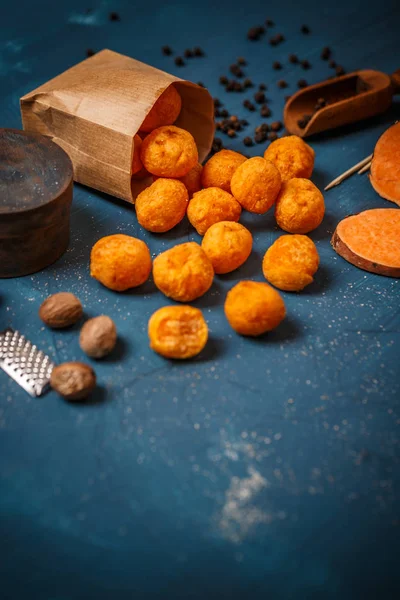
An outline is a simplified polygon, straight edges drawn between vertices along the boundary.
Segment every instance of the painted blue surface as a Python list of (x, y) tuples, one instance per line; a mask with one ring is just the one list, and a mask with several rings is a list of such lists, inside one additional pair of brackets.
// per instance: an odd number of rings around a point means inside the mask
[[(226, 291), (241, 278), (261, 279), (261, 257), (278, 234), (272, 216), (242, 218), (254, 231), (255, 249), (251, 258), (238, 272), (216, 279), (214, 287), (194, 304), (204, 310), (212, 335), (206, 351), (191, 363), (170, 363), (149, 351), (146, 330), (149, 315), (167, 302), (150, 281), (141, 289), (117, 295), (88, 277), (90, 246), (101, 236), (121, 232), (146, 239), (154, 255), (178, 242), (199, 239), (185, 223), (162, 237), (141, 231), (131, 206), (75, 185), (70, 248), (60, 261), (43, 272), (16, 280), (0, 280), (0, 325), (16, 327), (58, 361), (85, 359), (78, 345), (78, 329), (57, 333), (42, 327), (36, 312), (47, 294), (69, 290), (80, 296), (88, 316), (106, 313), (115, 319), (122, 340), (117, 353), (95, 366), (101, 387), (91, 405), (70, 406), (53, 393), (34, 401), (1, 371), (0, 376), (0, 472), (1, 596), (4, 600), (157, 599), (390, 599), (399, 597), (398, 553), (399, 549), (400, 282), (359, 271), (335, 255), (328, 242), (336, 223), (347, 214), (368, 208), (393, 206), (376, 196), (365, 177), (355, 177), (326, 194), (327, 215), (322, 226), (310, 235), (318, 246), (322, 264), (314, 284), (298, 295), (284, 294), (289, 318), (265, 339), (251, 340), (236, 336), (227, 326), (222, 307)], [(244, 114), (240, 104), (247, 95), (223, 94), (217, 79), (240, 54), (249, 59), (248, 75), (257, 82), (266, 81), (274, 119), (281, 117), (284, 96), (301, 76), (313, 83), (331, 73), (319, 55), (324, 44), (334, 48), (334, 58), (348, 70), (373, 67), (390, 73), (400, 66), (399, 6), (396, 0), (367, 5), (363, 2), (263, 2), (88, 2), (94, 11), (86, 15), (84, 2), (1, 2), (0, 39), (0, 125), (20, 127), (18, 97), (85, 57), (86, 47), (108, 47), (206, 85), (233, 112)], [(380, 133), (400, 115), (399, 102), (387, 115), (312, 141), (316, 154), (315, 182), (320, 186), (371, 152)], [(288, 41), (275, 48), (246, 40), (246, 30), (271, 16)], [(164, 43), (181, 52), (188, 46), (201, 45), (208, 55), (180, 69), (159, 51)], [(288, 64), (286, 56), (292, 51), (313, 63), (310, 72)], [(283, 76), (291, 85), (286, 91), (278, 90), (274, 82)], [(119, 10), (122, 22), (108, 22), (109, 10)], [(303, 36), (298, 29), (304, 21), (313, 29), (311, 35)], [(228, 147), (244, 151), (240, 138), (229, 141)], [(278, 74), (272, 70), (273, 59), (286, 65)], [(262, 152), (264, 145), (245, 150), (252, 155)], [(260, 121), (248, 113), (252, 128)]]

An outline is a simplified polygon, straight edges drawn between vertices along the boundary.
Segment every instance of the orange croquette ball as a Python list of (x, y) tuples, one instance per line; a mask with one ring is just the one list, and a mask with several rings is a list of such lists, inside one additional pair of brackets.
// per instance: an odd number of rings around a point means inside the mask
[(153, 184), (146, 188), (137, 196), (135, 206), (138, 221), (142, 227), (153, 232), (165, 232), (170, 230), (182, 220), (186, 213), (189, 199), (187, 190), (182, 182), (174, 179), (158, 178)]
[(283, 183), (275, 205), (275, 215), (278, 225), (284, 230), (290, 233), (298, 233), (302, 234), (310, 232), (319, 226), (323, 219), (325, 211), (325, 207), (323, 195), (313, 183), (309, 179), (294, 178)]
[(262, 214), (269, 210), (274, 203), (281, 187), (281, 178), (279, 172), (271, 162), (267, 161), (261, 157), (255, 157), (247, 160), (236, 170), (232, 178), (231, 185), (232, 193), (238, 202), (247, 210), (254, 213)]
[(123, 291), (143, 284), (148, 278), (150, 274), (152, 263), (150, 253), (146, 244), (142, 241), (133, 237), (121, 234), (107, 236), (102, 238), (96, 242), (91, 251), (90, 264), (90, 275), (105, 286), (116, 291)]
[(141, 159), (144, 166), (149, 172), (160, 177), (168, 177), (177, 178), (182, 177), (188, 173), (198, 162), (198, 150), (193, 136), (186, 130), (173, 126), (164, 126), (154, 130), (143, 140), (141, 150)]
[[(185, 186), (188, 192), (190, 199), (196, 191), (200, 191), (202, 187), (201, 182), (201, 173), (203, 168), (201, 164), (199, 163), (190, 170), (187, 174), (182, 177), (178, 178)], [(159, 178), (157, 176), (153, 176), (153, 180), (155, 181)]]
[(180, 114), (182, 103), (181, 97), (174, 86), (170, 85), (159, 97), (145, 118), (140, 128), (141, 131), (150, 132), (159, 127), (163, 126), (172, 125), (176, 120)]
[(134, 137), (134, 143), (132, 163), (132, 175), (137, 174), (143, 167), (142, 161), (141, 161), (140, 157), (140, 153), (142, 142), (142, 140), (139, 135), (136, 134)]
[(311, 239), (304, 235), (283, 235), (275, 241), (265, 253), (262, 265), (263, 273), (266, 279), (274, 286), (282, 290), (289, 291), (299, 291), (309, 284), (313, 282), (313, 276), (317, 270), (319, 265), (319, 256), (315, 245)]
[(252, 235), (248, 229), (239, 223), (226, 221), (222, 221), (214, 224), (209, 228), (205, 234), (201, 245), (211, 262), (213, 266), (215, 273), (220, 274), (228, 273), (240, 267), (246, 261), (250, 254), (252, 249)]
[(247, 160), (246, 157), (239, 153), (231, 150), (224, 149), (213, 155), (204, 166), (202, 173), (202, 185), (204, 188), (213, 187), (218, 187), (228, 192), (231, 192), (231, 180), (234, 173), (241, 164)]
[(208, 337), (208, 328), (201, 311), (194, 307), (187, 305), (180, 306), (165, 306), (156, 311), (151, 317), (148, 324), (148, 331), (150, 342), (150, 346), (154, 351), (167, 358), (180, 359), (186, 359), (191, 358), (199, 353), (205, 347)]
[(282, 181), (286, 181), (295, 177), (310, 178), (313, 170), (315, 153), (313, 149), (298, 136), (293, 135), (283, 137), (276, 140), (270, 144), (264, 153), (264, 158), (272, 162), (277, 168), (281, 175)]
[(210, 187), (202, 190), (194, 194), (193, 198), (190, 200), (187, 212), (188, 219), (200, 235), (204, 235), (208, 228), (216, 222), (225, 221), (238, 221), (241, 214), (241, 206), (231, 194), (217, 187)]
[(286, 313), (284, 303), (282, 298), (276, 290), (266, 283), (249, 281), (242, 281), (237, 284), (228, 292), (224, 306), (225, 314), (229, 323), (234, 330), (241, 335), (254, 336), (258, 336), (277, 327), (284, 318)]
[(153, 265), (153, 272), (154, 282), (158, 289), (167, 296), (177, 301), (185, 302), (189, 302), (205, 294), (211, 286), (213, 281), (214, 271), (211, 263), (207, 256), (200, 246), (194, 242), (188, 242), (176, 246), (162, 253), (155, 258)]

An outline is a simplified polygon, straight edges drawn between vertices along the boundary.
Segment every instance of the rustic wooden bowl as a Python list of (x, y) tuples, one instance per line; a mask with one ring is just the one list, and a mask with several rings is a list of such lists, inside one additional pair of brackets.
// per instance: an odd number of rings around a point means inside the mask
[(29, 274), (43, 269), (58, 259), (67, 249), (69, 241), (69, 220), (73, 186), (73, 170), (70, 158), (59, 146), (44, 136), (11, 129), (0, 129), (0, 277), (15, 277)]

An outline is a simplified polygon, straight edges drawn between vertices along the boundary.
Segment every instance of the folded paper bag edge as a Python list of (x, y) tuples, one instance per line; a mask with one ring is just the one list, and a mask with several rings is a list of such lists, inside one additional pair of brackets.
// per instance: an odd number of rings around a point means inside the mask
[[(74, 166), (75, 180), (133, 203), (141, 186), (140, 182), (131, 182), (131, 162), (133, 154), (134, 136), (139, 130), (144, 118), (162, 92), (175, 82), (183, 92), (183, 107), (188, 109), (182, 111), (183, 126), (194, 135), (199, 151), (200, 163), (210, 151), (214, 134), (213, 99), (207, 90), (140, 62), (109, 50), (104, 50), (74, 66), (22, 97), (20, 103), (24, 129), (49, 135), (70, 154)], [(84, 116), (75, 114), (70, 106), (80, 107), (82, 103), (76, 91), (85, 86), (93, 62), (98, 67), (100, 76), (91, 79), (96, 82), (89, 90), (93, 98), (93, 112)], [(112, 103), (114, 91), (102, 78), (112, 62), (114, 72), (113, 79), (119, 82), (118, 94), (123, 98)], [(125, 89), (126, 71), (127, 66), (132, 65), (132, 72), (137, 79), (136, 89)], [(69, 107), (62, 102), (63, 94), (75, 98)], [(138, 94), (143, 87), (146, 98), (144, 102), (141, 94), (137, 103), (131, 95)], [(131, 117), (126, 123), (121, 115), (121, 104)], [(109, 152), (105, 152), (104, 143), (109, 143)], [(70, 88), (71, 71), (73, 75), (73, 84)], [(114, 116), (110, 118), (110, 110)], [(82, 83), (83, 76), (86, 81)]]

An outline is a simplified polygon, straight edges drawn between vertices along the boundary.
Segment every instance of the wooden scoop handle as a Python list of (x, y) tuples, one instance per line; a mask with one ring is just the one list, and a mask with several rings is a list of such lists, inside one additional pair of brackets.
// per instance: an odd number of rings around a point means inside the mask
[(395, 94), (399, 94), (400, 92), (400, 69), (397, 69), (391, 76), (391, 81), (394, 95)]

